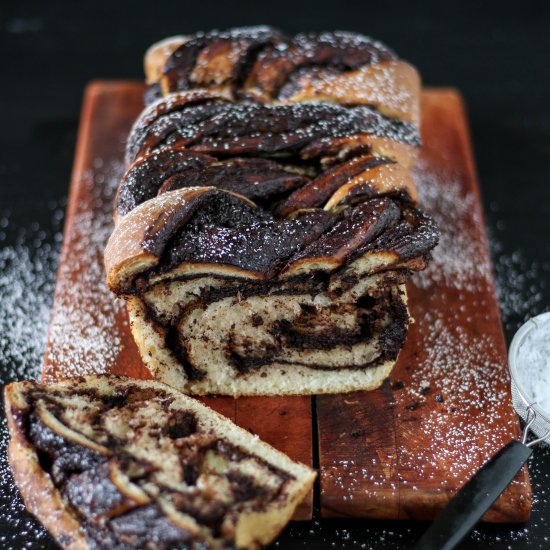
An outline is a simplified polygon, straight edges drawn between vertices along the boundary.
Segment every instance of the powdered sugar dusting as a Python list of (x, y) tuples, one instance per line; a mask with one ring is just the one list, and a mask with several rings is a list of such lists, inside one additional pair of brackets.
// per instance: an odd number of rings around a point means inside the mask
[[(357, 70), (335, 76), (330, 72), (317, 74), (314, 82), (307, 82), (310, 78), (304, 77), (305, 90), (298, 93), (296, 98), (300, 99), (304, 96), (314, 96), (319, 100), (325, 99), (346, 102), (352, 102), (373, 105), (393, 116), (407, 120), (411, 120), (414, 124), (418, 124), (419, 116), (416, 92), (419, 85), (419, 80), (415, 70), (401, 61), (388, 61), (384, 63), (366, 66)], [(415, 83), (408, 82), (404, 85), (405, 77)]]
[(70, 242), (66, 244), (66, 252), (69, 256), (62, 261), (56, 297), (56, 304), (50, 325), (49, 342), (45, 360), (49, 364), (57, 366), (64, 376), (105, 373), (114, 365), (121, 347), (121, 336), (116, 325), (116, 316), (124, 305), (116, 300), (106, 286), (103, 264), (103, 252), (112, 228), (112, 206), (115, 192), (123, 170), (121, 163), (113, 162), (104, 166), (102, 159), (96, 159), (94, 169), (82, 174), (82, 184), (90, 193), (92, 204), (78, 204), (73, 220)]
[(545, 304), (544, 293), (547, 283), (550, 279), (550, 262), (529, 261), (522, 250), (516, 250), (509, 253), (504, 252), (502, 244), (499, 240), (497, 230), (492, 230), (490, 242), (492, 255), (494, 259), (495, 282), (504, 324), (508, 334), (513, 334), (521, 324), (531, 317), (550, 309), (550, 304)]
[(419, 296), (412, 296), (414, 321), (409, 338), (415, 340), (414, 357), (405, 356), (415, 367), (408, 371), (400, 360), (401, 372), (392, 376), (404, 376), (393, 390), (398, 457), (383, 456), (370, 468), (352, 463), (328, 465), (323, 473), (331, 475), (331, 483), (336, 483), (347, 500), (364, 489), (357, 479), (368, 480), (368, 487), (383, 487), (388, 490), (399, 490), (394, 481), (415, 490), (414, 483), (423, 480), (440, 480), (442, 489), (452, 487), (464, 480), (489, 456), (496, 450), (495, 446), (515, 435), (516, 419), (510, 408), (503, 408), (502, 404), (510, 401), (508, 373), (503, 358), (503, 345), (497, 332), (485, 330), (483, 324), (498, 322), (488, 300), (492, 284), (491, 267), (483, 234), (483, 220), (474, 193), (466, 190), (463, 183), (444, 172), (440, 173), (421, 161), (415, 174), (421, 202), (438, 222), (441, 236), (440, 243), (433, 252), (433, 260), (428, 269), (415, 275), (414, 282), (419, 289)]
[(415, 180), (418, 191), (420, 204), (425, 205), (439, 224), (440, 242), (433, 252), (433, 260), (426, 270), (415, 277), (415, 284), (423, 288), (431, 286), (443, 285), (461, 290), (476, 291), (480, 289), (480, 285), (487, 284), (491, 278), (491, 266), (485, 253), (485, 242), (479, 238), (479, 232), (484, 223), (476, 206), (476, 199), (471, 192), (465, 192), (460, 181), (434, 171), (424, 163), (419, 162), (415, 171)]
[[(416, 176), (421, 201), (438, 221), (441, 234), (440, 245), (434, 250), (432, 263), (427, 270), (415, 276), (415, 285), (427, 291), (424, 305), (413, 330), (417, 345), (423, 356), (412, 373), (404, 391), (394, 392), (399, 418), (407, 418), (407, 407), (421, 408), (418, 426), (427, 445), (421, 449), (407, 443), (407, 434), (403, 435), (404, 444), (400, 450), (400, 465), (413, 479), (424, 479), (440, 471), (444, 464), (447, 477), (442, 480), (442, 487), (450, 480), (455, 487), (457, 480), (466, 480), (499, 446), (515, 436), (517, 420), (511, 408), (508, 372), (503, 357), (503, 346), (498, 335), (483, 325), (491, 320), (486, 297), (492, 286), (491, 264), (485, 249), (483, 234), (483, 220), (474, 195), (448, 174), (439, 174), (420, 163)], [(430, 289), (437, 289), (438, 297), (444, 303), (432, 308)], [(507, 409), (502, 407), (503, 403), (510, 403)]]
[[(6, 212), (0, 219), (0, 242), (10, 238), (11, 244), (0, 249), (0, 294), (2, 298), (0, 321), (0, 383), (4, 384), (13, 380), (26, 379), (38, 379), (52, 303), (56, 269), (62, 235), (60, 231), (64, 202), (50, 204), (53, 232), (43, 230), (36, 222), (29, 228), (13, 228), (10, 215)], [(7, 549), (36, 548), (46, 537), (46, 531), (26, 513), (8, 466), (6, 451), (8, 440), (6, 420), (3, 416), (0, 425), (0, 482), (2, 489), (0, 493), (0, 546)], [(21, 543), (21, 537), (26, 539), (26, 543)]]
[[(2, 382), (24, 378), (37, 378), (50, 314), (55, 275), (59, 254), (60, 232), (54, 233), (54, 243), (48, 242), (51, 238), (36, 223), (28, 230), (20, 230), (15, 237), (15, 244), (0, 249), (0, 295), (2, 296), (0, 322), (0, 363), (3, 367), (2, 372)], [(56, 206), (54, 210), (54, 223), (58, 226), (63, 214), (62, 209)], [(9, 216), (4, 216), (0, 222), (10, 231)]]
[[(446, 477), (441, 481), (444, 487), (450, 480), (454, 486), (457, 479), (466, 479), (489, 456), (495, 451), (495, 442), (500, 441), (504, 442), (513, 437), (516, 420), (513, 414), (501, 412), (502, 404), (510, 401), (507, 372), (498, 348), (491, 335), (466, 331), (459, 325), (449, 324), (447, 320), (429, 314), (418, 321), (418, 332), (423, 335), (420, 347), (426, 350), (426, 357), (412, 374), (410, 381), (404, 391), (396, 393), (396, 405), (401, 417), (407, 417), (406, 407), (413, 403), (417, 409), (422, 408), (422, 419), (419, 428), (427, 445), (419, 449), (409, 444), (401, 449), (400, 466), (419, 479), (424, 479), (444, 465)], [(430, 407), (424, 407), (429, 401)]]

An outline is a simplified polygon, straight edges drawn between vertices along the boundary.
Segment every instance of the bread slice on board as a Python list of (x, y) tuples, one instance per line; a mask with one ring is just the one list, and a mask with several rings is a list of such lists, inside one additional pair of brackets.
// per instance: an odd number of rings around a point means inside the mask
[(14, 382), (5, 388), (5, 404), (10, 434), (9, 461), (26, 506), (46, 527), (64, 549), (115, 548), (257, 548), (272, 541), (289, 521), (296, 507), (311, 488), (316, 474), (310, 468), (295, 462), (204, 405), (163, 384), (114, 376), (92, 376), (44, 386), (33, 382)]

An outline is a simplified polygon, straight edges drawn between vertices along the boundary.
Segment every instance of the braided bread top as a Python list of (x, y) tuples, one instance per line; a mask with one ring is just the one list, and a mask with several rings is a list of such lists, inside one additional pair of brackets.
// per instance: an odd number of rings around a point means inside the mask
[(148, 83), (153, 84), (148, 96), (150, 100), (171, 92), (202, 88), (225, 93), (235, 99), (253, 99), (267, 103), (282, 103), (306, 101), (326, 101), (347, 104), (363, 104), (375, 106), (383, 114), (419, 124), (418, 99), (420, 84), (419, 75), (413, 67), (401, 60), (386, 45), (360, 34), (339, 31), (301, 34), (289, 37), (270, 27), (249, 27), (229, 30), (200, 33), (187, 37), (175, 37), (151, 47), (144, 60)]
[[(126, 148), (127, 171), (120, 184), (115, 205), (116, 229), (107, 263), (128, 262), (153, 255), (166, 270), (207, 252), (187, 246), (191, 241), (185, 226), (194, 227), (189, 212), (205, 225), (209, 252), (218, 256), (200, 260), (210, 264), (226, 264), (270, 278), (276, 273), (293, 273), (295, 262), (320, 265), (319, 257), (332, 258), (330, 270), (338, 269), (361, 253), (387, 247), (401, 262), (417, 256), (425, 260), (437, 242), (437, 230), (431, 219), (415, 208), (417, 196), (411, 170), (420, 142), (418, 123), (419, 78), (414, 68), (399, 60), (389, 48), (369, 38), (350, 33), (303, 34), (290, 38), (266, 26), (177, 37), (151, 47), (146, 56), (146, 69), (152, 92), (146, 96), (157, 98), (146, 107), (131, 129)], [(149, 250), (151, 226), (162, 235), (162, 246)], [(135, 240), (135, 248), (122, 259), (121, 236)], [(250, 223), (237, 223), (247, 204), (252, 206)], [(407, 237), (407, 246), (395, 252), (394, 236)], [(237, 217), (230, 224), (222, 210), (225, 202)], [(368, 229), (378, 217), (385, 220), (379, 232)], [(221, 199), (211, 188), (229, 192), (235, 199)], [(274, 241), (268, 253), (259, 254), (260, 244)], [(244, 243), (238, 254), (229, 245), (238, 241)], [(206, 198), (219, 204), (211, 213)], [(210, 191), (199, 201), (197, 188)], [(167, 208), (180, 212), (175, 218), (167, 214)], [(176, 206), (179, 200), (194, 204), (191, 210), (189, 205)], [(352, 219), (354, 230), (345, 229)], [(231, 249), (231, 258), (222, 255)]]
[(135, 123), (127, 141), (126, 160), (130, 166), (121, 183), (116, 203), (116, 216), (124, 215), (144, 201), (170, 190), (197, 185), (212, 185), (237, 192), (265, 206), (270, 205), (278, 215), (287, 215), (298, 208), (323, 207), (335, 192), (345, 187), (346, 193), (339, 192), (339, 200), (333, 199), (330, 206), (342, 203), (353, 189), (354, 200), (381, 195), (397, 195), (411, 202), (416, 202), (416, 191), (408, 169), (414, 160), (420, 139), (418, 129), (410, 123), (386, 117), (371, 107), (308, 102), (285, 105), (267, 105), (255, 102), (236, 102), (204, 90), (170, 94), (146, 108)]

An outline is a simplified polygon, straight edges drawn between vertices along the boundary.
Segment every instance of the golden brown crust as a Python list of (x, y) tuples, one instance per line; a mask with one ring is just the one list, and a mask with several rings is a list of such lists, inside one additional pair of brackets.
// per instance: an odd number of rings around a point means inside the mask
[(56, 488), (48, 474), (41, 468), (35, 449), (30, 445), (21, 425), (16, 420), (20, 415), (21, 408), (24, 404), (18, 394), (18, 387), (12, 384), (7, 386), (4, 391), (5, 407), (10, 435), (10, 442), (8, 448), (8, 457), (10, 466), (26, 507), (47, 529), (54, 538), (65, 548), (69, 550), (87, 550), (89, 546), (73, 510)]
[(113, 290), (120, 288), (140, 272), (150, 268), (158, 263), (159, 256), (145, 249), (151, 228), (162, 227), (169, 221), (170, 215), (177, 206), (184, 202), (207, 192), (209, 188), (203, 188), (190, 188), (167, 194), (155, 201), (148, 201), (137, 208), (124, 218), (117, 225), (107, 244), (104, 255), (104, 262), (108, 286)]
[[(104, 262), (108, 285), (111, 290), (118, 292), (129, 284), (134, 277), (156, 265), (159, 260), (159, 254), (147, 249), (148, 245), (158, 238), (163, 238), (162, 233), (170, 230), (175, 224), (179, 223), (179, 216), (185, 215), (185, 205), (202, 196), (217, 190), (211, 187), (196, 187), (176, 190), (158, 197), (154, 200), (147, 201), (119, 220), (107, 244), (104, 255)], [(227, 266), (216, 266), (221, 271), (228, 275), (246, 277), (256, 277), (253, 273)], [(251, 201), (234, 193), (226, 192), (253, 206)]]
[(185, 42), (186, 37), (182, 35), (176, 35), (178, 36), (169, 37), (153, 44), (148, 49), (144, 57), (144, 70), (146, 77), (146, 81), (148, 84), (152, 84), (158, 81), (161, 77), (163, 68), (170, 55), (180, 46)]
[(366, 174), (361, 174), (338, 189), (325, 204), (325, 210), (330, 210), (341, 204), (345, 203), (353, 194), (355, 190), (359, 190), (368, 183), (370, 189), (376, 196), (382, 196), (400, 193), (409, 198), (413, 203), (417, 203), (417, 192), (413, 177), (410, 171), (397, 163), (395, 164), (386, 164), (380, 165), (374, 168)]
[(321, 78), (314, 78), (310, 75), (303, 78), (300, 82), (300, 89), (285, 101), (291, 102), (310, 101), (325, 101), (346, 104), (363, 104), (375, 106), (382, 114), (411, 122), (415, 125), (419, 125), (419, 102), (421, 83), (419, 75), (415, 68), (402, 60), (390, 60), (373, 65), (369, 65), (346, 73), (335, 75), (325, 75)]

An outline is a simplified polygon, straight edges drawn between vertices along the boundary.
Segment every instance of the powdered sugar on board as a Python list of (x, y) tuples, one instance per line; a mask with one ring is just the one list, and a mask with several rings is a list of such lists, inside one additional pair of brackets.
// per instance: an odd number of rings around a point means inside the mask
[[(94, 169), (83, 173), (81, 182), (91, 198), (91, 203), (77, 204), (71, 227), (71, 232), (64, 246), (64, 255), (58, 275), (55, 306), (52, 316), (45, 360), (48, 364), (55, 365), (55, 371), (66, 377), (109, 372), (116, 361), (121, 348), (121, 333), (115, 317), (122, 312), (123, 304), (112, 295), (106, 285), (103, 264), (103, 254), (107, 240), (112, 231), (112, 207), (117, 187), (123, 172), (123, 165), (118, 162), (103, 163), (103, 159), (94, 159)], [(50, 376), (47, 371), (44, 376), (46, 383)]]
[(62, 235), (60, 231), (60, 221), (63, 217), (63, 207), (52, 203), (54, 233), (49, 235), (35, 223), (29, 229), (21, 228), (17, 231), (11, 227), (9, 214), (5, 214), (0, 220), (2, 230), (0, 241), (10, 237), (14, 240), (14, 244), (0, 248), (0, 296), (2, 296), (0, 322), (0, 363), (2, 367), (2, 382), (30, 378), (36, 379), (39, 375), (38, 367), (42, 357), (53, 297), (53, 292), (55, 281), (55, 270), (57, 266)]
[[(502, 359), (502, 349), (495, 333), (484, 331), (481, 322), (490, 318), (482, 312), (488, 308), (487, 292), (492, 284), (491, 266), (480, 231), (483, 221), (476, 202), (477, 198), (450, 174), (436, 172), (421, 161), (416, 169), (416, 182), (421, 202), (436, 219), (440, 229), (440, 243), (433, 253), (433, 260), (427, 270), (416, 275), (414, 281), (419, 288), (427, 290), (425, 299), (429, 302), (415, 314), (416, 325), (413, 329), (417, 348), (425, 351), (402, 391), (394, 391), (398, 416), (404, 420), (413, 412), (422, 408), (420, 428), (429, 444), (415, 453), (406, 445), (401, 448), (400, 466), (413, 472), (422, 480), (445, 463), (448, 477), (442, 480), (443, 487), (452, 479), (466, 479), (483, 459), (495, 451), (494, 442), (513, 437), (516, 424), (515, 414), (503, 414), (501, 404), (510, 400), (508, 373)], [(449, 307), (440, 304), (430, 308), (430, 290), (437, 293), (439, 300), (449, 294)]]
[(419, 203), (425, 206), (438, 222), (440, 233), (440, 242), (433, 252), (433, 259), (426, 270), (415, 277), (415, 284), (423, 288), (442, 285), (466, 291), (479, 291), (491, 281), (491, 266), (484, 249), (486, 242), (472, 234), (472, 228), (483, 228), (483, 221), (476, 205), (476, 199), (472, 193), (465, 191), (462, 183), (448, 174), (439, 174), (429, 167), (426, 162), (420, 159), (415, 169), (415, 181), (419, 196)]
[[(358, 505), (348, 501), (360, 502), (367, 515), (382, 513), (387, 517), (430, 517), (446, 500), (446, 490), (458, 488), (491, 454), (517, 434), (517, 419), (511, 407), (505, 345), (499, 327), (500, 320), (495, 306), (492, 276), (479, 194), (468, 148), (468, 139), (458, 113), (432, 97), (434, 109), (425, 109), (423, 136), (426, 141), (415, 175), (421, 205), (437, 219), (441, 233), (440, 245), (433, 251), (433, 260), (428, 269), (414, 277), (414, 286), (409, 284), (411, 312), (416, 320), (392, 376), (393, 388), (383, 388), (380, 399), (366, 397), (350, 410), (363, 420), (362, 429), (378, 421), (379, 428), (369, 428), (374, 435), (357, 434), (365, 449), (363, 458), (359, 454), (360, 447), (348, 436), (344, 443), (353, 447), (355, 456), (346, 457), (344, 446), (321, 440), (329, 449), (330, 461), (324, 461), (321, 481), (331, 499), (328, 513), (352, 514)], [(526, 517), (528, 492), (524, 477), (508, 493), (494, 519)], [(380, 503), (386, 497), (389, 504)]]

